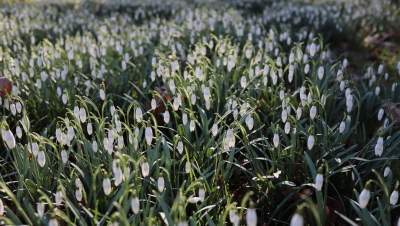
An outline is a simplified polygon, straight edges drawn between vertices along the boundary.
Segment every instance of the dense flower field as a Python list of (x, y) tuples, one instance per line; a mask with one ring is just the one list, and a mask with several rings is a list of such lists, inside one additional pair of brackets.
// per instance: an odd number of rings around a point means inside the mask
[(391, 31), (400, 23), (399, 6), (388, 1), (348, 1), (344, 3), (309, 3), (297, 1), (171, 1), (112, 1), (56, 4), (44, 3), (4, 4), (0, 6), (0, 218), (1, 224), (52, 225), (290, 225), (400, 225), (399, 183), (400, 171), (400, 50), (390, 57), (358, 60), (338, 47), (339, 42), (360, 41), (368, 34)]

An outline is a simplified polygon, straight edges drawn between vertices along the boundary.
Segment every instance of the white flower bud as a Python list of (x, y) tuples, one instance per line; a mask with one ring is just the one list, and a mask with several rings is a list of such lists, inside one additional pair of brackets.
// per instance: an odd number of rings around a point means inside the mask
[(108, 195), (110, 194), (112, 190), (111, 186), (111, 182), (109, 178), (104, 178), (102, 184), (104, 193), (106, 194), (104, 195)]
[(256, 210), (252, 208), (248, 208), (250, 209), (247, 209), (246, 218), (246, 222), (247, 226), (256, 226), (257, 224), (257, 217)]
[(366, 207), (368, 204), (370, 197), (370, 191), (366, 188), (364, 188), (360, 194), (358, 200), (358, 202), (360, 206), (360, 208), (366, 208)]
[(302, 217), (299, 213), (295, 213), (292, 217), (290, 222), (290, 226), (303, 226), (304, 224), (304, 220), (303, 215)]
[(317, 174), (315, 180), (315, 182), (314, 187), (319, 191), (321, 191), (323, 184), (324, 178), (322, 174)]

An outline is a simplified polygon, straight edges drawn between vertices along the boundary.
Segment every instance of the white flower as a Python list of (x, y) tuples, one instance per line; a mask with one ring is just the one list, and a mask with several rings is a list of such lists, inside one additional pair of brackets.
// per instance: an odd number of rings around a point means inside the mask
[(358, 200), (358, 202), (361, 208), (365, 208), (368, 204), (370, 197), (370, 191), (366, 188), (364, 188), (360, 194)]
[(20, 126), (17, 126), (16, 129), (16, 134), (19, 139), (23, 138), (22, 137), (22, 130)]
[(151, 109), (154, 110), (156, 109), (157, 105), (156, 100), (153, 98), (151, 101)]
[(66, 150), (62, 150), (61, 153), (61, 158), (63, 163), (66, 164), (68, 160), (68, 154)]
[(83, 107), (79, 109), (79, 117), (81, 122), (84, 123), (86, 122), (87, 118), (85, 107), (84, 109)]
[(191, 120), (189, 126), (190, 131), (193, 132), (195, 129), (195, 125), (196, 127), (195, 122), (194, 120)]
[(148, 145), (152, 145), (151, 144), (153, 137), (153, 132), (151, 127), (146, 127), (145, 132), (145, 139)]
[(317, 174), (315, 180), (315, 182), (314, 187), (319, 191), (321, 191), (323, 184), (324, 178), (322, 174)]
[(284, 124), (286, 122), (288, 117), (288, 113), (286, 109), (284, 109), (283, 111), (282, 109), (281, 115), (281, 119)]
[(142, 175), (143, 177), (147, 177), (148, 176), (150, 171), (150, 167), (148, 162), (143, 162), (141, 165), (141, 169)]
[(352, 110), (353, 106), (353, 95), (350, 94), (346, 96), (346, 109), (349, 114)]
[(298, 107), (296, 111), (296, 116), (297, 120), (301, 120), (300, 119), (302, 115), (302, 108), (300, 107)]
[(165, 187), (165, 181), (163, 177), (159, 177), (157, 181), (157, 187), (159, 192), (163, 192)]
[(304, 224), (304, 220), (302, 216), (298, 213), (295, 213), (292, 217), (290, 221), (290, 226), (303, 226)]
[(324, 67), (322, 66), (321, 65), (318, 69), (318, 76), (319, 80), (322, 80), (324, 76)]
[(188, 117), (186, 113), (183, 112), (182, 115), (182, 121), (183, 125), (186, 125), (188, 121)]
[(191, 166), (191, 164), (188, 160), (185, 164), (185, 172), (188, 173), (190, 172)]
[(135, 119), (139, 122), (141, 122), (143, 118), (143, 114), (141, 108), (136, 108), (135, 111)]
[(44, 203), (40, 202), (38, 203), (37, 204), (37, 212), (39, 217), (43, 217), (45, 209), (45, 207)]
[(242, 76), (240, 80), (240, 84), (242, 88), (245, 88), (247, 85), (247, 80), (245, 76)]
[(390, 198), (390, 204), (392, 205), (396, 205), (398, 201), (399, 197), (399, 192), (396, 190), (395, 190), (391, 193)]
[(100, 99), (104, 101), (106, 97), (105, 91), (102, 89), (100, 89), (99, 92)]
[(82, 201), (83, 196), (82, 191), (81, 189), (76, 189), (75, 194), (76, 199), (78, 202)]
[(93, 152), (97, 152), (98, 149), (98, 145), (96, 141), (94, 139), (92, 143), (92, 148)]
[(36, 157), (39, 151), (39, 147), (37, 143), (35, 142), (31, 144), (31, 150), (32, 154)]
[(87, 131), (88, 135), (92, 135), (93, 131), (93, 128), (92, 123), (89, 122), (87, 125)]
[(230, 148), (235, 147), (235, 139), (236, 141), (235, 136), (233, 130), (234, 129), (228, 129), (226, 133), (226, 137), (225, 138), (229, 149)]
[(12, 134), (11, 130), (3, 130), (2, 128), (1, 132), (2, 138), (4, 142), (5, 142), (7, 147), (10, 149), (12, 149), (16, 147), (16, 143), (13, 133)]
[(55, 204), (57, 205), (61, 205), (61, 204), (63, 200), (63, 195), (61, 191), (57, 191), (55, 194)]
[(184, 146), (182, 141), (179, 141), (177, 145), (177, 149), (179, 154), (182, 154), (183, 152)]
[(165, 123), (168, 124), (170, 120), (170, 114), (168, 110), (163, 113), (163, 118)]
[(341, 121), (340, 125), (339, 126), (339, 133), (341, 133), (341, 135), (344, 131), (346, 127), (346, 125), (345, 121)]
[(212, 135), (215, 137), (218, 133), (218, 125), (215, 123), (214, 123), (211, 129)]
[(115, 186), (119, 186), (119, 184), (121, 184), (124, 178), (122, 170), (119, 166), (115, 166), (114, 168), (113, 166), (113, 172), (115, 181), (114, 182)]
[(231, 210), (229, 212), (229, 217), (230, 221), (234, 226), (238, 226), (240, 222), (240, 218), (238, 214), (235, 212), (237, 211)]
[(312, 106), (310, 110), (310, 113), (309, 114), (311, 119), (313, 120), (315, 117), (317, 113), (317, 109), (316, 106)]
[(273, 137), (273, 144), (276, 149), (278, 147), (280, 142), (279, 135), (275, 133)]
[(289, 65), (289, 69), (288, 78), (289, 83), (291, 83), (293, 81), (294, 73), (294, 67), (291, 63), (291, 65)]
[(102, 184), (105, 195), (109, 195), (111, 192), (112, 191), (111, 186), (111, 182), (109, 178), (105, 178), (105, 180), (104, 178)]
[(391, 172), (391, 171), (390, 167), (386, 166), (384, 170), (384, 177), (387, 177)]
[(245, 122), (249, 130), (253, 130), (252, 129), (254, 125), (254, 120), (251, 115), (248, 115), (245, 120)]
[(39, 166), (44, 167), (44, 166), (46, 162), (45, 154), (44, 151), (39, 151), (37, 155), (37, 161), (39, 165)]
[(374, 151), (376, 156), (381, 156), (383, 152), (384, 148), (383, 146), (383, 142), (384, 142), (382, 137), (379, 137), (375, 146)]
[(131, 199), (131, 209), (134, 214), (138, 214), (140, 209), (140, 202), (138, 197), (135, 197)]
[(2, 199), (0, 199), (0, 216), (4, 216), (5, 210), (4, 205)]
[(48, 226), (58, 226), (59, 225), (57, 219), (53, 219), (49, 220)]
[(381, 121), (383, 117), (384, 113), (384, 109), (381, 108), (378, 113), (378, 121)]
[(257, 217), (256, 210), (252, 208), (248, 208), (250, 209), (247, 209), (246, 218), (246, 222), (247, 226), (256, 226), (257, 224)]
[(307, 146), (308, 150), (311, 150), (313, 147), (315, 143), (315, 139), (313, 135), (310, 135), (308, 138), (307, 142)]
[(285, 134), (289, 134), (291, 127), (290, 123), (288, 121), (285, 123), (284, 130)]

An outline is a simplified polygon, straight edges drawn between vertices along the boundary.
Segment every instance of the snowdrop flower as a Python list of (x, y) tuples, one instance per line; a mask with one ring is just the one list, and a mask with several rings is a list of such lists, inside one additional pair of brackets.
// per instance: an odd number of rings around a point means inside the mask
[(184, 146), (182, 141), (179, 141), (177, 145), (177, 149), (179, 154), (182, 154), (183, 152)]
[(195, 129), (195, 122), (196, 121), (192, 120), (190, 122), (189, 128), (192, 133)]
[(387, 177), (391, 172), (391, 171), (390, 167), (386, 166), (384, 170), (384, 177)]
[(280, 142), (279, 135), (275, 133), (273, 137), (273, 144), (276, 149), (278, 147)]
[(378, 121), (381, 121), (383, 117), (384, 113), (384, 109), (382, 107), (378, 112)]
[(240, 80), (240, 84), (242, 88), (245, 88), (247, 85), (247, 80), (245, 76), (242, 76)]
[(360, 206), (360, 208), (365, 208), (368, 204), (370, 197), (370, 192), (368, 188), (364, 188), (360, 194), (358, 200), (358, 202)]
[(308, 150), (310, 150), (314, 147), (315, 141), (315, 139), (313, 135), (310, 135), (308, 138), (307, 142), (307, 146)]
[(225, 137), (227, 144), (228, 148), (236, 147), (235, 146), (235, 136), (233, 130), (234, 129), (228, 129), (226, 133), (226, 137)]
[(141, 169), (142, 175), (143, 177), (147, 177), (149, 175), (150, 171), (150, 167), (148, 162), (143, 162), (141, 165)]
[(347, 95), (346, 98), (346, 109), (349, 114), (352, 110), (353, 106), (353, 95), (349, 94), (351, 95)]
[(248, 115), (245, 120), (245, 122), (249, 130), (253, 130), (252, 129), (254, 125), (254, 120), (251, 115)]
[(308, 64), (306, 64), (304, 69), (304, 73), (307, 74), (308, 74), (310, 69), (310, 65)]
[(40, 202), (38, 203), (37, 204), (37, 212), (39, 217), (43, 217), (44, 215), (45, 207), (44, 203)]
[(396, 205), (398, 201), (399, 197), (399, 192), (396, 190), (395, 190), (391, 193), (390, 198), (390, 204), (392, 205)]
[(48, 226), (58, 226), (59, 225), (57, 219), (52, 218), (54, 219), (49, 220)]
[(159, 192), (163, 192), (165, 187), (165, 182), (163, 177), (162, 176), (158, 178), (157, 183), (157, 187)]
[(98, 145), (96, 141), (94, 139), (92, 143), (92, 148), (93, 152), (97, 152), (98, 149)]
[(284, 124), (287, 120), (288, 116), (288, 111), (287, 113), (286, 109), (283, 109), (281, 113), (281, 119)]
[(321, 191), (323, 185), (324, 179), (323, 175), (319, 173), (316, 176), (314, 186), (318, 191)]
[(87, 125), (87, 131), (88, 135), (92, 135), (93, 131), (93, 128), (92, 123), (89, 122)]
[(291, 65), (289, 65), (288, 80), (290, 84), (293, 80), (294, 74), (294, 67), (291, 63)]
[(182, 113), (182, 121), (183, 125), (186, 125), (188, 121), (188, 117), (186, 113)]
[(16, 143), (13, 133), (12, 134), (11, 130), (6, 130), (2, 129), (1, 132), (2, 138), (4, 142), (5, 142), (7, 147), (10, 149), (14, 149), (16, 147)]
[(318, 72), (317, 72), (319, 80), (322, 80), (324, 76), (324, 68), (325, 67), (321, 66), (318, 68)]
[(214, 123), (211, 129), (212, 136), (215, 137), (218, 133), (218, 125), (215, 123)]
[(81, 122), (84, 123), (86, 122), (87, 118), (86, 112), (85, 108), (80, 108), (79, 113), (79, 117)]
[(66, 150), (62, 150), (61, 153), (61, 158), (63, 163), (66, 164), (68, 160), (68, 154)]
[(170, 120), (170, 114), (168, 110), (163, 113), (163, 118), (165, 123), (168, 124)]
[(113, 173), (115, 181), (114, 182), (115, 186), (119, 186), (122, 182), (124, 178), (122, 170), (119, 166), (113, 166)]
[(102, 184), (104, 193), (106, 194), (104, 195), (109, 195), (111, 192), (112, 191), (111, 186), (111, 182), (109, 178), (104, 178)]
[(150, 127), (146, 127), (145, 132), (145, 139), (148, 145), (150, 146), (153, 138), (153, 132), (151, 128)]
[(0, 216), (4, 216), (5, 210), (4, 205), (2, 199), (0, 199)]
[(285, 123), (284, 130), (285, 134), (289, 134), (291, 127), (290, 123), (288, 121)]
[(248, 208), (250, 209), (247, 209), (246, 218), (246, 222), (247, 226), (256, 226), (257, 224), (257, 217), (256, 210), (252, 208)]
[(197, 104), (196, 103), (197, 98), (195, 94), (192, 94), (191, 97), (191, 104), (193, 105)]
[(317, 113), (317, 109), (316, 106), (312, 106), (310, 110), (310, 113), (309, 114), (311, 119), (313, 120), (315, 117)]
[(382, 137), (379, 137), (377, 140), (377, 142), (375, 146), (374, 151), (376, 156), (381, 156), (383, 152), (384, 146), (383, 148), (383, 143), (384, 141)]
[(341, 135), (344, 131), (346, 127), (346, 125), (345, 121), (341, 121), (340, 125), (339, 126), (339, 133), (341, 133)]
[(21, 139), (23, 134), (22, 135), (22, 130), (20, 126), (17, 126), (16, 129), (16, 134), (19, 139)]
[(37, 161), (40, 167), (44, 167), (44, 166), (46, 162), (46, 160), (44, 151), (39, 151), (37, 154)]
[(300, 107), (298, 107), (296, 111), (296, 119), (299, 120), (301, 119), (302, 113), (302, 108)]
[(99, 92), (100, 99), (103, 101), (105, 100), (106, 96), (104, 89), (100, 89)]
[(238, 226), (240, 222), (240, 218), (238, 214), (235, 212), (237, 211), (231, 210), (229, 212), (229, 217), (230, 221), (234, 226)]
[(61, 204), (63, 200), (63, 195), (61, 191), (57, 191), (55, 194), (55, 204), (57, 205), (61, 205)]
[(140, 209), (140, 202), (138, 197), (133, 197), (131, 200), (131, 209), (134, 214), (138, 214)]
[(153, 98), (152, 97), (151, 104), (151, 109), (154, 110), (156, 109), (157, 105), (156, 100)]
[(141, 122), (143, 118), (143, 114), (141, 108), (136, 108), (135, 111), (135, 119), (138, 120), (136, 121), (140, 123)]
[(190, 172), (191, 168), (191, 164), (188, 160), (185, 164), (185, 172), (188, 173)]
[(299, 213), (295, 213), (292, 217), (290, 221), (290, 226), (303, 226), (304, 224), (304, 219)]

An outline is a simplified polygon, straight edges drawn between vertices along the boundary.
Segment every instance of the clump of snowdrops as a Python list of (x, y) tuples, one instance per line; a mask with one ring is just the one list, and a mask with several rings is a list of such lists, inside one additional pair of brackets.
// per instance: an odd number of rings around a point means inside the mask
[(337, 56), (325, 43), (323, 29), (339, 17), (335, 32), (346, 32), (353, 16), (362, 21), (374, 12), (348, 5), (345, 10), (331, 5), (294, 7), (288, 2), (266, 6), (262, 14), (253, 15), (220, 2), (221, 9), (210, 9), (207, 3), (197, 6), (171, 1), (166, 6), (159, 2), (151, 4), (96, 5), (90, 7), (17, 5), (3, 7), (0, 11), (0, 73), (13, 82), (13, 91), (1, 97), (0, 222), (8, 224), (49, 225), (193, 225), (218, 224), (319, 225), (336, 224), (389, 225), (398, 224), (399, 209), (398, 205), (400, 141), (398, 103), (400, 96), (400, 63), (377, 62), (373, 65), (363, 65), (364, 71), (354, 72), (351, 67), (357, 63)]

